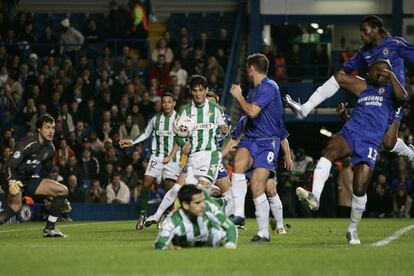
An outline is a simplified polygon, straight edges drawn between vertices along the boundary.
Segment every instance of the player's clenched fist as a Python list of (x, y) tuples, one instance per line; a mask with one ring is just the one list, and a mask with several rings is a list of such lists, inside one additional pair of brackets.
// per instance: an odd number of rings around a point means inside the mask
[(230, 92), (235, 99), (236, 97), (236, 99), (242, 96), (242, 91), (240, 85), (233, 84), (230, 89)]
[(22, 187), (23, 187), (23, 183), (21, 181), (15, 180), (9, 180), (8, 185), (9, 183), (9, 193), (12, 195), (16, 195), (20, 192)]
[(125, 139), (121, 139), (119, 142), (120, 147), (122, 148), (131, 147), (132, 145), (132, 140)]

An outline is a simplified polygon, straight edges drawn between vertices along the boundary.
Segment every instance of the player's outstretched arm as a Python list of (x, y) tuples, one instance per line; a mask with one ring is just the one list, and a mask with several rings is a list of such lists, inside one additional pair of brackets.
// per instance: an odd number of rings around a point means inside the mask
[(140, 143), (145, 140), (151, 136), (154, 129), (155, 116), (150, 121), (145, 129), (145, 131), (140, 134), (135, 140), (130, 140), (124, 139), (119, 141), (119, 144), (121, 148), (129, 147), (137, 144)]

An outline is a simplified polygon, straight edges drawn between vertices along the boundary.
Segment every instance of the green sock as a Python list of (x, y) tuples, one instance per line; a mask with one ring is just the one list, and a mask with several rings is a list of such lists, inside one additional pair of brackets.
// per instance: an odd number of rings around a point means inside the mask
[(146, 216), (147, 212), (148, 203), (149, 195), (150, 192), (145, 190), (143, 190), (141, 194), (141, 214), (145, 216)]

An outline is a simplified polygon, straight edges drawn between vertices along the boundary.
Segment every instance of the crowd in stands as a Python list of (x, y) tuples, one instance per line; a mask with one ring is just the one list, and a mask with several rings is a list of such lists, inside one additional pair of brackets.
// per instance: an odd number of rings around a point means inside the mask
[[(35, 122), (43, 113), (50, 113), (56, 120), (54, 167), (51, 174), (54, 179), (67, 185), (70, 202), (131, 203), (139, 197), (144, 174), (150, 154), (150, 141), (127, 150), (121, 150), (118, 144), (119, 139), (134, 139), (142, 132), (153, 115), (161, 110), (160, 96), (166, 91), (171, 92), (178, 98), (178, 106), (188, 101), (187, 80), (192, 74), (201, 74), (208, 78), (211, 89), (221, 93), (230, 45), (227, 29), (221, 28), (218, 36), (211, 40), (204, 31), (197, 37), (191, 36), (185, 26), (181, 26), (179, 35), (166, 32), (151, 52), (140, 39), (146, 38), (148, 25), (147, 13), (140, 1), (131, 1), (130, 11), (111, 0), (108, 15), (102, 23), (95, 17), (85, 17), (84, 26), (80, 26), (70, 17), (59, 18), (58, 22), (48, 21), (41, 30), (35, 29), (44, 23), (39, 16), (22, 13), (10, 20), (0, 11), (0, 98), (1, 128), (0, 181), (5, 181), (5, 166), (18, 141), (24, 137), (36, 134)], [(163, 192), (155, 186), (153, 196), (158, 197)], [(149, 53), (143, 54), (143, 49)]]

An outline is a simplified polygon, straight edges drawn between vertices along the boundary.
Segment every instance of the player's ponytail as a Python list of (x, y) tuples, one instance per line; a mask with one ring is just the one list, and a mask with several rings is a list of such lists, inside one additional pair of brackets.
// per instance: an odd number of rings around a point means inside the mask
[(386, 36), (390, 36), (390, 34), (389, 32), (384, 26), (383, 20), (379, 17), (375, 15), (371, 15), (369, 16), (365, 16), (367, 17), (363, 18), (360, 24), (366, 23), (372, 28), (373, 28), (377, 27), (380, 33), (383, 37)]

